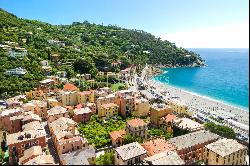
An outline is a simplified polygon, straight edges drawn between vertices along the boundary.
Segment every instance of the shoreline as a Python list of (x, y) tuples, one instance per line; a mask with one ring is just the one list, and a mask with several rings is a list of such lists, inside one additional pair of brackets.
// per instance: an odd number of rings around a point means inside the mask
[(150, 79), (150, 82), (155, 82), (154, 85), (157, 89), (160, 89), (169, 91), (170, 96), (177, 96), (183, 101), (189, 105), (193, 106), (194, 104), (198, 108), (202, 108), (208, 111), (211, 111), (222, 110), (226, 112), (234, 114), (238, 122), (240, 122), (249, 125), (249, 112), (246, 110), (224, 102), (216, 99), (214, 99), (208, 96), (198, 94), (194, 92), (190, 92), (190, 91), (161, 82), (159, 80), (155, 80), (154, 77)]

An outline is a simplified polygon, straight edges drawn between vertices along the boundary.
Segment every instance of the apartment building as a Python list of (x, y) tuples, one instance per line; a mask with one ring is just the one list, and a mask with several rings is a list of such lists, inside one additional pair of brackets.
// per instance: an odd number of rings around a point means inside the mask
[(78, 101), (77, 103), (77, 91), (64, 91), (61, 95), (62, 102), (62, 106), (73, 106), (77, 105)]
[(136, 118), (137, 119), (132, 119), (127, 121), (126, 126), (126, 133), (132, 134), (133, 136), (137, 136), (143, 138), (145, 138), (146, 140), (147, 136), (147, 125), (143, 120)]
[(199, 131), (183, 135), (177, 137), (171, 138), (168, 142), (175, 145), (177, 149), (177, 152), (181, 159), (185, 161), (185, 164), (192, 164), (200, 160), (204, 160), (204, 151), (205, 145), (209, 144), (216, 141), (221, 138), (221, 137), (216, 134), (210, 132), (208, 131), (203, 130)]
[(74, 109), (73, 112), (74, 112), (73, 119), (75, 121), (79, 123), (79, 122), (83, 122), (85, 123), (89, 121), (91, 117), (92, 113), (93, 112), (89, 109), (91, 108), (86, 107), (84, 108)]
[(81, 149), (84, 149), (88, 147), (88, 144), (86, 139), (82, 137), (81, 136), (76, 126), (76, 122), (71, 119), (63, 117), (60, 117), (60, 118), (56, 120), (51, 123), (49, 123), (49, 129), (52, 136), (52, 139), (58, 155), (64, 154), (69, 152)]
[(205, 146), (204, 159), (206, 164), (211, 165), (247, 165), (246, 160), (247, 152), (248, 148), (245, 146), (237, 142), (236, 140), (224, 138), (212, 143)]
[(134, 109), (135, 107), (135, 112), (134, 110), (135, 115), (140, 116), (138, 117), (143, 117), (148, 116), (150, 108), (150, 105), (148, 100), (144, 98), (136, 98), (134, 102), (135, 104)]
[(153, 103), (155, 104), (151, 105), (150, 112), (150, 121), (152, 126), (156, 127), (160, 127), (161, 124), (162, 126), (163, 121), (160, 120), (160, 119), (168, 114), (171, 114), (172, 112), (172, 110), (170, 106), (162, 103), (161, 104)]
[(0, 112), (0, 129), (3, 130), (7, 131), (9, 133), (14, 133), (14, 132), (19, 130), (20, 126), (20, 124), (16, 123), (17, 124), (12, 124), (13, 119), (11, 118), (13, 117), (17, 117), (22, 118), (23, 110), (24, 109), (19, 108), (16, 108), (12, 109), (4, 109), (4, 110)]
[(171, 114), (167, 114), (167, 115), (161, 118), (160, 119), (160, 124), (161, 124), (160, 126), (161, 128), (169, 133), (173, 133), (173, 128), (176, 120), (178, 119), (175, 115)]
[(98, 115), (100, 118), (107, 119), (112, 118), (113, 116), (118, 114), (118, 105), (113, 103), (109, 103), (101, 105), (100, 109), (98, 111)]
[(11, 134), (7, 135), (6, 140), (7, 138), (7, 142), (9, 154), (9, 163), (12, 164), (17, 164), (19, 160), (19, 158), (23, 157), (24, 151), (28, 149), (33, 146), (41, 146), (41, 148), (47, 147), (46, 146), (46, 133), (44, 128), (40, 122), (38, 121), (34, 121), (23, 126), (23, 131), (21, 132)]
[(192, 120), (188, 118), (181, 118), (177, 120), (175, 120), (175, 125), (176, 127), (181, 129), (184, 130), (191, 132), (200, 131), (198, 130), (203, 130), (205, 129), (204, 125)]
[(119, 113), (123, 118), (127, 117), (127, 116), (132, 114), (132, 111), (133, 113), (135, 109), (134, 96), (133, 91), (127, 90), (121, 90), (123, 91), (118, 91), (115, 96), (115, 101), (116, 99), (115, 103), (119, 106)]
[(77, 95), (77, 102), (78, 104), (82, 104), (86, 105), (88, 103), (94, 103), (94, 91), (81, 91), (83, 92), (78, 92)]
[(137, 142), (132, 142), (134, 143), (127, 144), (116, 148), (115, 151), (115, 165), (132, 165), (141, 163), (143, 160), (143, 159), (147, 157), (146, 150)]
[(117, 131), (113, 131), (109, 133), (112, 143), (112, 146), (116, 147), (122, 145), (123, 143), (123, 136), (126, 135), (126, 131), (124, 130), (121, 130)]
[(48, 122), (50, 123), (60, 118), (60, 117), (64, 117), (68, 118), (69, 117), (67, 109), (61, 106), (56, 106), (47, 111), (48, 115), (47, 116)]
[(188, 110), (188, 108), (187, 104), (182, 101), (181, 101), (177, 99), (171, 99), (169, 102), (169, 104), (172, 109), (174, 113), (182, 116), (187, 116), (191, 117), (193, 114), (192, 112)]

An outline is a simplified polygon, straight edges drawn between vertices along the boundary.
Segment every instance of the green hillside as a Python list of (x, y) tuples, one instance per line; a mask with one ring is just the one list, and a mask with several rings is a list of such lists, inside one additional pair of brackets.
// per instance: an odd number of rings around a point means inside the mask
[[(94, 77), (98, 71), (108, 70), (117, 72), (133, 64), (142, 65), (148, 64), (170, 66), (202, 66), (203, 62), (199, 55), (193, 52), (188, 51), (182, 48), (178, 48), (172, 43), (168, 41), (163, 41), (146, 32), (139, 30), (131, 30), (122, 28), (115, 26), (107, 26), (92, 24), (86, 21), (82, 23), (76, 21), (70, 25), (53, 25), (37, 21), (18, 18), (14, 15), (0, 9), (0, 44), (4, 44), (5, 41), (17, 42), (19, 47), (26, 48), (28, 52), (27, 56), (20, 58), (11, 58), (6, 51), (0, 48), (0, 94), (7, 92), (10, 96), (21, 92), (26, 91), (37, 85), (38, 81), (42, 80), (44, 76), (41, 69), (40, 60), (51, 60), (51, 55), (56, 54), (60, 54), (60, 60), (59, 64), (64, 64), (71, 61), (73, 66), (60, 65), (51, 61), (49, 65), (53, 67), (52, 75), (61, 70), (65, 70), (68, 74), (68, 78), (73, 77), (78, 73), (91, 73)], [(29, 72), (22, 77), (8, 76), (3, 73), (8, 69), (16, 68), (17, 67), (23, 67)], [(56, 40), (64, 42), (66, 46), (58, 46), (50, 44), (48, 40)], [(121, 67), (112, 67), (111, 63), (121, 61)]]

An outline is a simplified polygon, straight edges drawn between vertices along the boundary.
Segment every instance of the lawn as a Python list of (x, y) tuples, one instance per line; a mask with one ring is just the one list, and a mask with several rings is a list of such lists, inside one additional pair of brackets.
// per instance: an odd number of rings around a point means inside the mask
[(117, 84), (113, 84), (111, 87), (112, 91), (115, 92), (117, 91), (126, 89), (126, 85), (122, 83), (115, 83)]

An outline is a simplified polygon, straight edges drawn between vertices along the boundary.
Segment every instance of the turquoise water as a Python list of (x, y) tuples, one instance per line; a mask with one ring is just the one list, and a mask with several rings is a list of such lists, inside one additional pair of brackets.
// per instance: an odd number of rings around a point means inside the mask
[(169, 72), (166, 73), (155, 77), (155, 80), (177, 87), (219, 100), (223, 101), (227, 103), (235, 106), (240, 107), (249, 111), (249, 49), (207, 49), (188, 49), (190, 50), (199, 53), (202, 58), (205, 59), (206, 63), (208, 66), (200, 68), (164, 68), (162, 69)]

